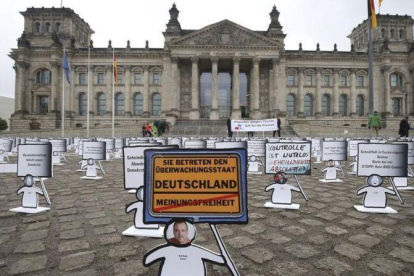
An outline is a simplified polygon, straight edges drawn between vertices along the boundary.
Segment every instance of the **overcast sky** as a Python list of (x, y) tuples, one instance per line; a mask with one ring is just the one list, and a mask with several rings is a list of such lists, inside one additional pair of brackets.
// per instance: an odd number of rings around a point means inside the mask
[[(175, 2), (180, 12), (179, 19), (182, 29), (199, 29), (224, 19), (228, 19), (247, 28), (254, 30), (267, 30), (270, 20), (269, 14), (275, 4), (280, 13), (279, 19), (286, 37), (285, 42), (287, 51), (298, 49), (298, 43), (302, 42), (304, 50), (315, 50), (318, 41), (322, 50), (333, 50), (333, 45), (337, 42), (339, 51), (350, 51), (350, 43), (347, 37), (355, 26), (362, 22), (367, 16), (367, 0), (176, 0)], [(71, 8), (87, 22), (96, 33), (92, 36), (95, 47), (106, 47), (110, 38), (114, 47), (126, 47), (126, 40), (131, 40), (131, 47), (145, 47), (145, 40), (149, 40), (149, 47), (163, 47), (164, 38), (162, 34), (169, 19), (169, 10), (174, 2), (173, 0), (63, 0), (63, 6)], [(0, 48), (0, 95), (14, 98), (14, 92), (15, 74), (13, 68), (13, 60), (8, 57), (11, 48), (17, 48), (16, 39), (22, 34), (24, 22), (23, 17), (19, 12), (24, 11), (29, 7), (60, 7), (61, 0), (16, 0), (12, 1), (3, 1), (0, 11), (0, 35), (1, 39)], [(414, 16), (414, 0), (384, 0), (381, 9), (381, 13), (397, 14)], [(378, 0), (375, 0), (376, 5), (378, 13)]]

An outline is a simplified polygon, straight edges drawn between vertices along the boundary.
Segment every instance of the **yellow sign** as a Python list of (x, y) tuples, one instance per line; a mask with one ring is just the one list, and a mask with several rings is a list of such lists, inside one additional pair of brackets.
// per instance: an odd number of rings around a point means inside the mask
[(239, 158), (236, 154), (216, 155), (201, 155), (197, 156), (181, 155), (156, 156), (153, 158), (152, 171), (152, 178), (150, 182), (152, 186), (151, 203), (151, 212), (153, 215), (160, 214), (201, 214), (211, 214), (234, 215), (240, 214), (242, 210), (241, 202), (242, 194), (239, 163)]

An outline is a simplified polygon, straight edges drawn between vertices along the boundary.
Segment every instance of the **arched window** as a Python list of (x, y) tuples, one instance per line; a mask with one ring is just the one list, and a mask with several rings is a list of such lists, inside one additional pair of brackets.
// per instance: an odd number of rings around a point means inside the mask
[(295, 116), (296, 114), (296, 100), (294, 96), (290, 94), (286, 98), (286, 111), (288, 116)]
[(115, 115), (120, 116), (124, 114), (124, 107), (125, 99), (123, 94), (122, 93), (118, 93), (115, 98)]
[(97, 99), (97, 114), (100, 115), (104, 115), (106, 111), (106, 95), (102, 92), (98, 94)]
[(383, 29), (385, 28), (381, 29), (381, 38), (385, 38), (385, 29)]
[(394, 29), (391, 29), (390, 32), (390, 36), (393, 40), (395, 37), (395, 33)]
[(36, 22), (38, 23), (35, 23), (34, 28), (34, 32), (36, 33), (40, 33), (41, 31), (41, 27), (40, 23)]
[(47, 69), (43, 69), (39, 71), (38, 71), (36, 75), (36, 83), (46, 84), (50, 84), (51, 82), (51, 72)]
[(404, 39), (404, 30), (401, 29), (399, 32), (399, 39)]
[(159, 116), (161, 112), (161, 95), (159, 93), (155, 93), (152, 98), (152, 115)]
[(45, 25), (45, 32), (48, 33), (50, 32), (50, 24), (48, 21)]
[(390, 83), (391, 87), (403, 87), (404, 83), (403, 82), (403, 78), (400, 74), (396, 73), (392, 73), (394, 74), (391, 74), (390, 79)]
[(141, 115), (143, 111), (143, 97), (141, 93), (136, 93), (134, 96), (134, 115)]
[(323, 116), (330, 116), (331, 112), (331, 105), (330, 96), (325, 94), (322, 98), (322, 112)]
[(60, 24), (58, 21), (55, 25), (55, 31), (56, 33), (60, 32)]
[(358, 95), (356, 101), (356, 112), (358, 116), (364, 116), (364, 97), (362, 95)]
[(86, 93), (83, 92), (79, 94), (79, 115), (86, 115), (87, 113), (87, 97)]
[(348, 99), (346, 95), (341, 95), (339, 98), (339, 111), (340, 115), (345, 116), (349, 115), (348, 114)]
[(307, 116), (313, 116), (313, 99), (312, 95), (308, 94), (304, 96), (304, 115)]

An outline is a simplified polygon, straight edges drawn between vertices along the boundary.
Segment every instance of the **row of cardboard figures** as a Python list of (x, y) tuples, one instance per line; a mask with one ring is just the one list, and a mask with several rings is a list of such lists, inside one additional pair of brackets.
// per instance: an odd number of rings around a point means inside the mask
[[(164, 227), (159, 224), (145, 223), (143, 214), (145, 206), (144, 188), (145, 150), (152, 149), (166, 150), (187, 149), (193, 151), (211, 149), (245, 149), (248, 160), (244, 171), (250, 174), (272, 174), (274, 182), (265, 188), (266, 192), (272, 191), (271, 202), (266, 202), (264, 206), (268, 208), (299, 209), (300, 205), (292, 202), (292, 191), (301, 193), (307, 202), (307, 197), (298, 179), (300, 175), (311, 175), (311, 157), (315, 159), (314, 163), (326, 162), (326, 166), (322, 171), (325, 176), (320, 182), (331, 183), (342, 181), (337, 174), (346, 175), (342, 162), (348, 161), (349, 156), (353, 157), (348, 174), (366, 178), (367, 185), (357, 190), (357, 195), (364, 195), (363, 206), (354, 206), (359, 212), (386, 213), (397, 213), (393, 208), (387, 206), (387, 194), (396, 195), (402, 205), (403, 201), (398, 190), (410, 190), (407, 179), (414, 175), (410, 165), (414, 163), (414, 142), (410, 139), (379, 139), (287, 138), (283, 139), (269, 138), (207, 138), (168, 137), (164, 138), (115, 138), (111, 139), (67, 138), (57, 139), (35, 138), (26, 138), (0, 139), (0, 173), (17, 173), (17, 177), (23, 177), (23, 186), (18, 189), (17, 194), (22, 196), (22, 206), (9, 211), (24, 213), (37, 213), (47, 211), (49, 207), (39, 207), (39, 195), (44, 196), (49, 206), (51, 202), (44, 183), (45, 179), (53, 177), (53, 165), (63, 165), (67, 161), (64, 155), (67, 151), (72, 151), (81, 158), (79, 171), (86, 172), (82, 179), (95, 180), (102, 179), (105, 174), (101, 161), (109, 161), (115, 158), (124, 158), (124, 188), (130, 193), (134, 193), (137, 200), (126, 207), (126, 213), (134, 212), (134, 225), (122, 233), (127, 236), (165, 237), (167, 243), (152, 250), (145, 255), (144, 264), (148, 266), (158, 261), (162, 262), (160, 275), (206, 275), (205, 261), (227, 266), (232, 275), (239, 275), (214, 224), (211, 227), (220, 249), (220, 254), (192, 244), (196, 235), (193, 218), (184, 217), (180, 219), (174, 218)], [(11, 164), (9, 157), (18, 154), (17, 164)], [(381, 187), (386, 178), (391, 184), (390, 188)], [(295, 179), (296, 184), (288, 183), (289, 174)], [(36, 187), (36, 182), (40, 182), (40, 188)]]

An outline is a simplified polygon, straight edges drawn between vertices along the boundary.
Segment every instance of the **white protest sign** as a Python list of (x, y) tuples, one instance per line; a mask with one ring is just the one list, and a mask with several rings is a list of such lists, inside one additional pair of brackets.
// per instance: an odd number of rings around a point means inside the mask
[(11, 152), (13, 143), (13, 140), (5, 139), (0, 139), (0, 155), (2, 151), (3, 153), (7, 152)]
[(267, 140), (251, 140), (247, 141), (248, 156), (253, 156), (253, 155), (257, 157), (263, 157), (265, 156), (265, 152)]
[(265, 172), (269, 174), (273, 174), (281, 171), (287, 174), (298, 175), (311, 175), (311, 142), (302, 142), (300, 143), (296, 142), (283, 142), (278, 143), (266, 143), (266, 151)]
[(111, 150), (111, 151), (115, 149), (115, 139), (111, 138), (109, 139), (104, 139), (101, 141), (106, 142), (106, 150)]
[(182, 143), (181, 138), (178, 137), (174, 137), (169, 140), (169, 145), (177, 145), (181, 148), (182, 147)]
[(277, 119), (266, 119), (264, 120), (231, 120), (231, 129), (233, 132), (237, 132), (266, 131), (273, 131), (278, 130)]
[(414, 142), (410, 141), (403, 141), (399, 142), (395, 142), (392, 144), (407, 144), (408, 146), (408, 165), (413, 165), (414, 163)]
[(333, 160), (334, 161), (346, 161), (347, 159), (347, 141), (323, 141), (322, 144), (322, 160), (325, 161)]
[(408, 144), (370, 144), (360, 143), (358, 146), (358, 159), (357, 176), (369, 176), (375, 174), (385, 177), (407, 177), (407, 166)]
[(122, 149), (125, 145), (125, 140), (122, 138), (116, 138), (115, 143), (115, 149)]
[(106, 160), (106, 142), (100, 141), (85, 141), (81, 144), (83, 145), (82, 154), (83, 152), (82, 159), (84, 160), (91, 159), (89, 158), (96, 160)]
[(24, 145), (18, 145), (18, 151), (17, 166), (18, 164), (17, 173), (17, 177), (23, 177), (29, 174), (35, 177), (52, 177), (53, 173), (52, 160), (52, 146), (49, 142), (48, 144)]
[(206, 141), (204, 140), (186, 140), (184, 143), (184, 148), (198, 149), (202, 149), (206, 148)]
[(50, 142), (52, 145), (52, 151), (55, 152), (66, 152), (67, 150), (67, 143), (66, 139), (52, 139), (54, 140), (50, 140)]
[(247, 147), (247, 142), (245, 141), (227, 141), (229, 142), (223, 141), (219, 141), (214, 144), (216, 149), (229, 149), (238, 148), (242, 148), (246, 149)]
[(179, 148), (178, 145), (163, 146), (145, 145), (142, 145), (134, 147), (123, 147), (124, 169), (124, 185), (125, 189), (137, 189), (144, 185), (144, 151), (147, 149), (174, 149)]
[(358, 153), (358, 144), (361, 143), (368, 143), (371, 141), (368, 139), (364, 139), (366, 140), (360, 139), (362, 140), (357, 139), (359, 140), (352, 140), (348, 141), (348, 150), (349, 156), (356, 156)]

